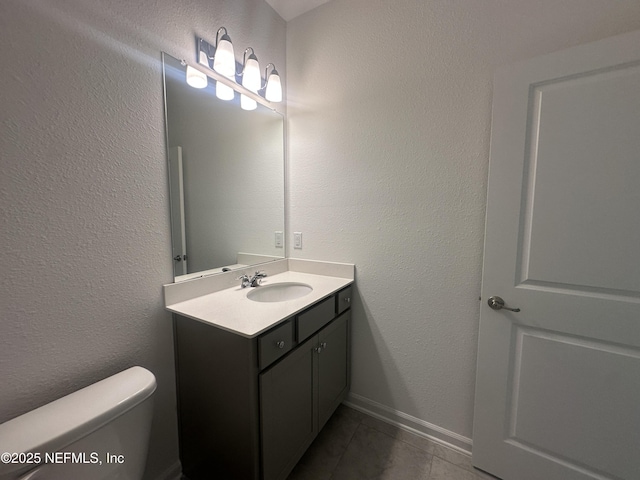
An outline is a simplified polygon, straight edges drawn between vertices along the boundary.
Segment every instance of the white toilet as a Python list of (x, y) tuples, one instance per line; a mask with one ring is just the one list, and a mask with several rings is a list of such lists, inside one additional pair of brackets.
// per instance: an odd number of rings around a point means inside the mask
[(93, 480), (140, 480), (144, 472), (147, 453), (153, 406), (153, 394), (156, 388), (156, 380), (152, 373), (141, 367), (133, 367), (82, 389), (0, 425), (0, 480), (68, 480), (72, 479)]

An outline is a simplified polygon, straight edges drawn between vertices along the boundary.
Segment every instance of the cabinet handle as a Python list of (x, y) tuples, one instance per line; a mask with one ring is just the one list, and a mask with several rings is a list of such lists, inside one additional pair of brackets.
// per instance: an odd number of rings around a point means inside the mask
[(323, 343), (320, 343), (319, 347), (314, 348), (314, 351), (317, 353), (321, 353), (327, 347), (327, 343), (325, 342), (321, 342)]
[(327, 345), (327, 343), (326, 342), (322, 342), (320, 345), (320, 346), (322, 349), (326, 349)]
[(343, 300), (344, 302), (349, 303), (351, 302), (351, 298), (349, 297), (344, 297)]
[(281, 340), (282, 341), (278, 341), (277, 340), (276, 345), (279, 349), (283, 349), (285, 346), (285, 342)]

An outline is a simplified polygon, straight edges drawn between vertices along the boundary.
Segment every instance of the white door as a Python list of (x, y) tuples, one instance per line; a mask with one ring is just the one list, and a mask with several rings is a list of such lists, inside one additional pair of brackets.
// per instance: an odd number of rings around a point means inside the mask
[(169, 148), (169, 168), (170, 190), (171, 229), (172, 239), (172, 252), (174, 267), (174, 276), (184, 275), (188, 273), (187, 263), (185, 209), (184, 204), (184, 185), (182, 155), (182, 148), (179, 146)]
[[(551, 54), (501, 69), (495, 76), (491, 150), (473, 440), (473, 465), (506, 480), (533, 480), (640, 479), (640, 31)], [(501, 296), (507, 306), (521, 311), (494, 310), (487, 304), (491, 296)]]

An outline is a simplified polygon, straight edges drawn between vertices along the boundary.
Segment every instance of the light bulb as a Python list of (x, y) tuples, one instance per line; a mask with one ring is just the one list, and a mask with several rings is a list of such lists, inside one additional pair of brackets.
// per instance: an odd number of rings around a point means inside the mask
[(259, 64), (257, 59), (255, 55), (251, 55), (246, 61), (243, 73), (242, 80), (242, 85), (249, 90), (255, 93), (257, 93), (260, 88), (261, 84), (261, 77)]
[(226, 101), (233, 100), (234, 96), (234, 89), (225, 84), (219, 81), (216, 81), (216, 97), (222, 100)]
[(276, 70), (274, 69), (269, 76), (267, 82), (265, 97), (268, 101), (275, 102), (282, 102), (282, 92), (281, 81), (279, 76)]
[(208, 67), (211, 68), (209, 62), (208, 56), (207, 53), (202, 50), (200, 50), (199, 53), (199, 62), (200, 64)]
[(215, 71), (229, 78), (235, 78), (235, 57), (233, 47), (229, 37), (225, 34), (220, 39), (216, 48), (213, 67)]
[(241, 108), (244, 110), (255, 110), (257, 107), (257, 102), (254, 100), (242, 94), (241, 95)]
[(187, 66), (186, 71), (186, 82), (192, 87), (200, 89), (207, 87), (207, 76), (203, 73), (196, 69), (190, 66)]

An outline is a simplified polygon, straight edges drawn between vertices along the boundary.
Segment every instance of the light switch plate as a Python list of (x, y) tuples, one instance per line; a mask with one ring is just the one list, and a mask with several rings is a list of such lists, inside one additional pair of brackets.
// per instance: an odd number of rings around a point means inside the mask
[(294, 232), (293, 236), (294, 240), (293, 242), (294, 244), (294, 248), (297, 249), (302, 249), (302, 233), (300, 232)]
[(283, 232), (281, 231), (275, 231), (275, 247), (280, 248), (284, 247), (283, 246)]

